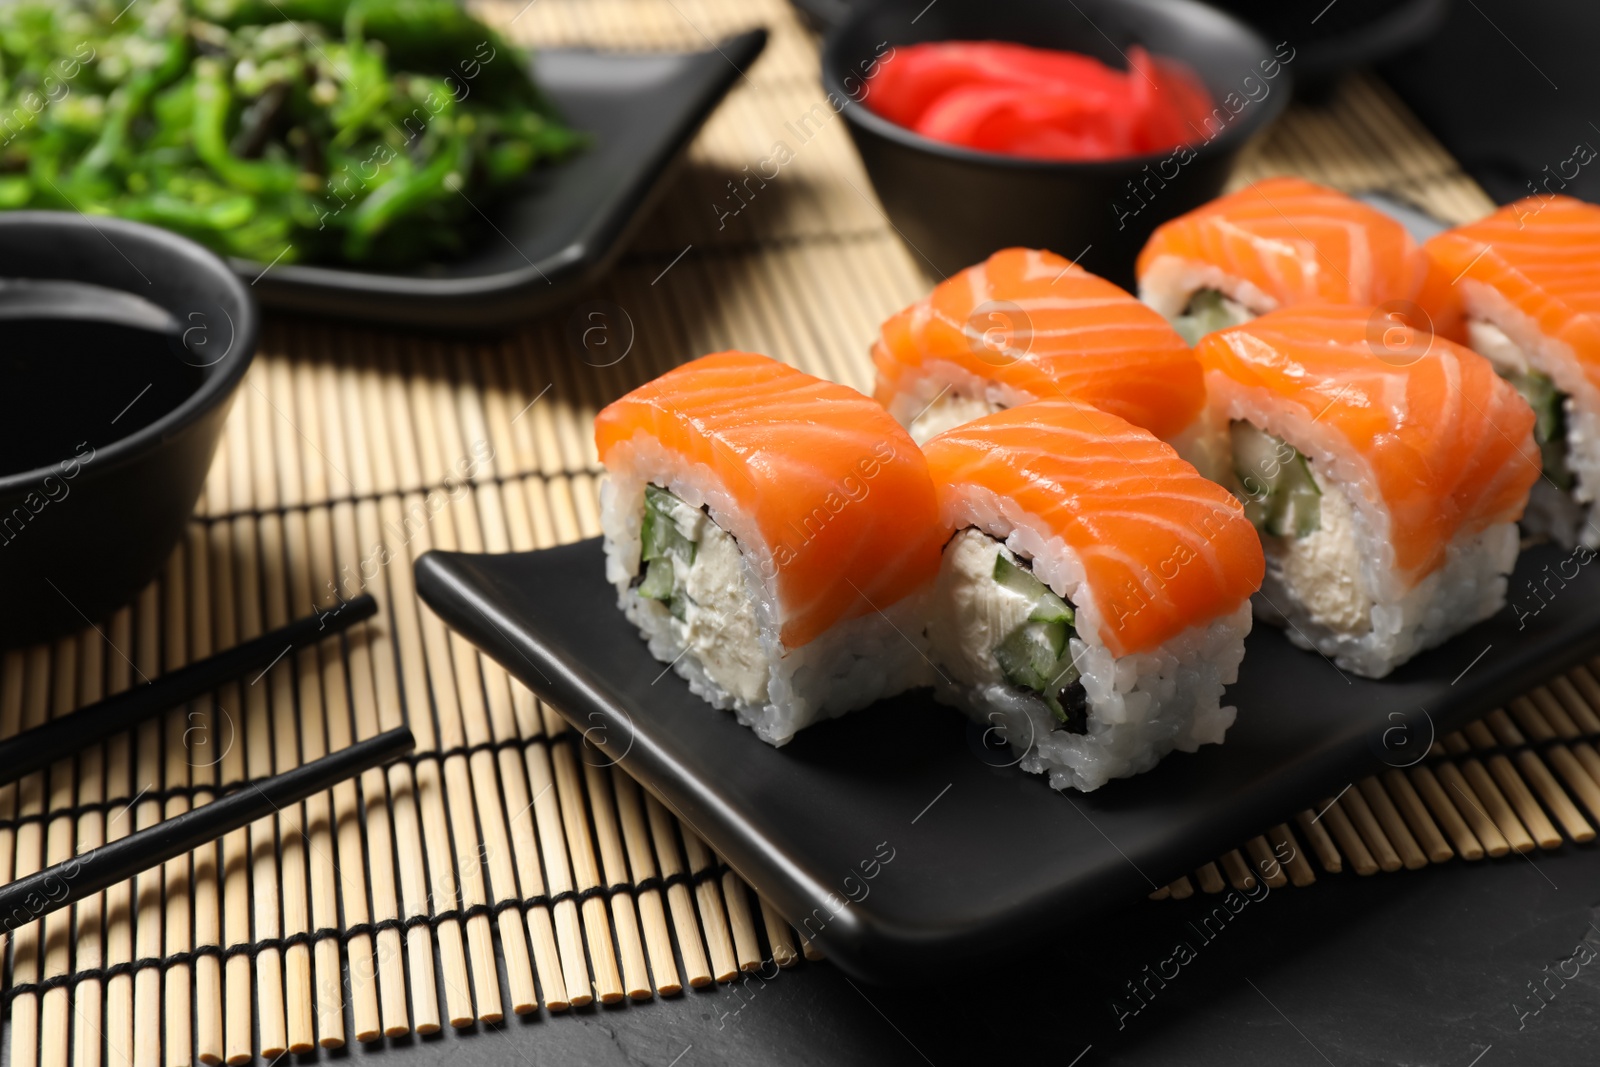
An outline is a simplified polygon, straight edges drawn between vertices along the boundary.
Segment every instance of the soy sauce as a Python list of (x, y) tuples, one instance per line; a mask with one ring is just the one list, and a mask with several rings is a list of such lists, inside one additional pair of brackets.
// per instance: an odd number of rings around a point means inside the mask
[(54, 318), (6, 318), (0, 321), (0, 476), (56, 465), (90, 448), (97, 449), (138, 432), (178, 406), (198, 389), (204, 377), (200, 360), (186, 350), (177, 332), (118, 322)]

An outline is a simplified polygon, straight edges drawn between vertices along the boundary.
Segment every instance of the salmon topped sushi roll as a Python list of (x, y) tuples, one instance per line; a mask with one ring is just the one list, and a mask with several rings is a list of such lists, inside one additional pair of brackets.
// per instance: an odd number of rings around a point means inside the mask
[(1564, 196), (1532, 197), (1506, 206), (1486, 218), (1439, 234), (1424, 246), (1442, 276), (1448, 278), (1447, 306), (1428, 309), (1440, 319), (1459, 313), (1468, 345), (1491, 361), (1499, 373), (1515, 386), (1537, 414), (1534, 434), (1543, 456), (1544, 478), (1534, 486), (1525, 526), (1566, 545), (1600, 546), (1600, 436), (1600, 207)]
[(1269, 311), (1310, 301), (1371, 306), (1415, 298), (1427, 278), (1427, 258), (1401, 222), (1343, 193), (1299, 178), (1284, 177), (1261, 180), (1159, 226), (1141, 252), (1136, 265), (1140, 298), (1170, 320), (1191, 343), (1213, 330), (1237, 324)]
[(1116, 286), (1047, 251), (1014, 248), (1001, 251), (939, 284), (930, 295), (887, 320), (872, 351), (876, 372), (875, 396), (919, 442), (978, 416), (1036, 400), (1070, 398), (1085, 401), (1171, 441), (1189, 427), (1202, 406), (1199, 367), (1187, 345), (1161, 317)]
[(600, 494), (608, 578), (618, 590), (619, 605), (648, 641), (651, 652), (687, 680), (692, 690), (718, 708), (731, 708), (768, 743), (783, 744), (801, 727), (929, 681), (933, 670), (920, 641), (920, 610), (911, 601), (938, 569), (936, 497), (925, 460), (911, 438), (880, 406), (854, 389), (816, 378), (764, 356), (725, 351), (680, 366), (607, 406), (595, 419), (595, 441), (608, 476)]
[(1109, 780), (1148, 770), (1167, 752), (1220, 742), (1236, 711), (1219, 703), (1225, 686), (1235, 681), (1251, 622), (1250, 597), (1262, 582), (1262, 547), (1239, 502), (1218, 484), (1203, 478), (1169, 446), (1123, 419), (1075, 401), (1051, 399), (984, 416), (933, 438), (923, 447), (938, 491), (944, 550), (928, 609), (928, 631), (943, 675), (937, 693), (1007, 740), (1026, 771), (1047, 773), (1054, 787), (1093, 790)]
[(1257, 613), (1284, 626), (1295, 645), (1317, 649), (1345, 670), (1375, 678), (1500, 609), (1519, 546), (1517, 523), (1540, 469), (1531, 410), (1484, 358), (1445, 339), (1416, 331), (1410, 345), (1375, 346), (1369, 331), (1371, 308), (1302, 304), (1211, 334), (1195, 349), (1205, 369), (1212, 423), (1224, 435), (1232, 466), (1230, 482), (1262, 536), (1268, 564)]

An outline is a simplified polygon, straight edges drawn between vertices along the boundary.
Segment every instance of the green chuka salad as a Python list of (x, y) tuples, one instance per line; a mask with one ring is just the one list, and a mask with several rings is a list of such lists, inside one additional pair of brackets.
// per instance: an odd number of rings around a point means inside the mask
[(1031, 573), (1000, 552), (996, 557), (992, 576), (998, 584), (1029, 599), (1034, 606), (1027, 619), (994, 648), (994, 655), (1008, 683), (1038, 694), (1064, 729), (1080, 734), (1087, 731), (1087, 698), (1070, 651), (1070, 638), (1076, 635), (1074, 608)]
[(0, 4), (0, 208), (47, 208), (120, 216), (177, 230), (220, 253), (264, 262), (337, 262), (398, 267), (461, 253), (483, 224), (480, 209), (538, 163), (570, 153), (582, 139), (560, 123), (528, 74), (525, 56), (450, 0), (103, 0), (18, 0)]

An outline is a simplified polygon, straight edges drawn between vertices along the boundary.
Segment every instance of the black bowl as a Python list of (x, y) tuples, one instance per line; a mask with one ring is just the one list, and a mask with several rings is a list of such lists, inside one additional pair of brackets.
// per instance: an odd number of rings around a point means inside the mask
[[(1130, 287), (1137, 253), (1157, 225), (1218, 196), (1243, 145), (1279, 113), (1289, 98), (1293, 48), (1285, 45), (1280, 56), (1256, 33), (1229, 16), (1191, 0), (985, 0), (882, 0), (857, 6), (828, 36), (822, 52), (822, 79), (830, 101), (843, 115), (889, 218), (918, 259), (944, 277), (1009, 246), (1043, 247), (1078, 260), (1086, 269)], [(870, 87), (861, 75), (894, 46), (945, 40), (999, 40), (1080, 52), (1122, 69), (1127, 48), (1138, 43), (1155, 55), (1178, 59), (1194, 70), (1216, 100), (1219, 117), (1199, 133), (1209, 138), (1189, 149), (1094, 162), (1033, 160), (976, 151), (932, 140), (879, 116), (870, 109)]]
[[(155, 577), (181, 535), (203, 486), (231, 399), (256, 349), (257, 316), (251, 294), (219, 258), (185, 238), (138, 223), (57, 212), (0, 213), (0, 332), (17, 319), (85, 320), (157, 329), (166, 333), (168, 355), (197, 386), (180, 402), (132, 433), (117, 438), (101, 417), (83, 436), (102, 439), (43, 467), (0, 475), (0, 635), (0, 648), (46, 640), (98, 621)], [(48, 409), (10, 384), (0, 387), (0, 418), (31, 421), (37, 432), (61, 436), (59, 397)], [(162, 374), (178, 369), (156, 360), (150, 366)]]
[(1216, 6), (1233, 14), (1272, 40), (1289, 39), (1300, 51), (1294, 65), (1301, 93), (1318, 95), (1332, 88), (1338, 75), (1356, 67), (1380, 62), (1430, 38), (1440, 29), (1448, 12), (1449, 0), (1347, 0), (1315, 6), (1321, 12), (1309, 23), (1307, 8), (1277, 0), (1211, 0)]

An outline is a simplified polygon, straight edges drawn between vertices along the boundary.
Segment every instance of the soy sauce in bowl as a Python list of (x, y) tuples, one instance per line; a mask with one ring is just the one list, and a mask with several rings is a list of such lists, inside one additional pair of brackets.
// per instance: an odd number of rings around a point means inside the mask
[(230, 405), (256, 350), (257, 315), (250, 291), (217, 256), (182, 237), (143, 224), (64, 212), (0, 211), (0, 509), (0, 649), (36, 644), (103, 622), (160, 574), (185, 536), (204, 489)]
[(204, 379), (203, 361), (186, 348), (176, 320), (151, 304), (139, 307), (94, 286), (75, 286), (80, 304), (64, 303), (57, 314), (43, 315), (36, 304), (17, 311), (26, 317), (10, 317), (0, 299), (0, 377), (7, 399), (0, 422), (0, 476), (51, 466), (84, 456), (143, 429), (193, 395)]

